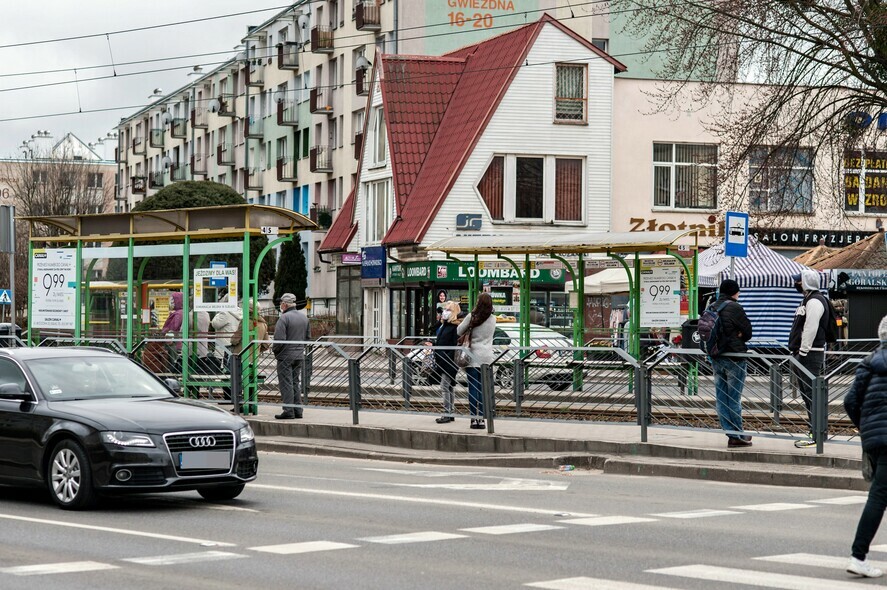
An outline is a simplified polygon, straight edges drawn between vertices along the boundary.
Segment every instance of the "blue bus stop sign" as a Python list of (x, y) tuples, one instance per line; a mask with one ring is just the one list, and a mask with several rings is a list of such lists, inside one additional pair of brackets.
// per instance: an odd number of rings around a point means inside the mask
[[(210, 287), (223, 288), (227, 286), (227, 277), (210, 277)], [(226, 268), (226, 261), (210, 261), (210, 268)]]
[(727, 211), (725, 221), (725, 248), (724, 255), (732, 257), (748, 257), (748, 243), (749, 215), (746, 213)]

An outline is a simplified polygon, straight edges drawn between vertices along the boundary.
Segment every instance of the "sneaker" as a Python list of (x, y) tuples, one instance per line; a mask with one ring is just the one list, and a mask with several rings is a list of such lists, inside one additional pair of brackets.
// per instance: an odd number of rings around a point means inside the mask
[(751, 436), (744, 436), (737, 438), (728, 438), (728, 448), (751, 447), (753, 443), (751, 441)]
[(883, 575), (883, 571), (871, 565), (866, 561), (851, 557), (846, 570), (847, 572), (858, 576), (872, 578), (880, 577)]
[(807, 434), (805, 438), (794, 441), (794, 446), (797, 448), (807, 448), (816, 446), (816, 442), (813, 439), (812, 434)]

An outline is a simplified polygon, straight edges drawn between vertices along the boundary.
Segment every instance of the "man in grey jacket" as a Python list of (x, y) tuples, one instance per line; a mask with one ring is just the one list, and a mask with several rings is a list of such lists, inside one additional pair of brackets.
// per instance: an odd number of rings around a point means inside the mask
[[(826, 334), (826, 324), (829, 318), (827, 301), (821, 292), (819, 273), (814, 270), (805, 270), (792, 277), (797, 291), (805, 296), (796, 310), (789, 338), (789, 349), (798, 362), (814, 377), (820, 376), (824, 369)], [(816, 446), (812, 436), (813, 412), (813, 384), (810, 378), (800, 371), (796, 370), (798, 386), (807, 410), (810, 430), (810, 435), (794, 442), (796, 447), (801, 448)]]
[(305, 345), (292, 342), (306, 342), (310, 337), (310, 325), (307, 316), (296, 309), (296, 296), (286, 292), (280, 299), (280, 315), (275, 327), (272, 351), (277, 361), (277, 375), (283, 403), (283, 412), (274, 416), (278, 419), (302, 418), (302, 407), (297, 407), (302, 405), (301, 386), (301, 374)]

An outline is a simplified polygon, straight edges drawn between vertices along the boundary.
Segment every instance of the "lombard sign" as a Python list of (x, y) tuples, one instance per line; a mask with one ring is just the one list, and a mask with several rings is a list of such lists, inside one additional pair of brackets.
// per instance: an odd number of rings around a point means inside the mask
[(361, 248), (361, 279), (378, 280), (383, 281), (386, 277), (386, 248), (383, 246), (373, 246)]
[[(396, 263), (389, 266), (388, 281), (396, 283), (421, 282), (450, 283), (466, 283), (469, 277), (475, 275), (473, 266), (465, 267), (461, 263), (449, 262), (422, 262), (402, 264)], [(519, 280), (521, 276), (516, 270), (507, 263), (501, 264), (498, 261), (494, 263), (484, 262), (479, 270), (479, 276), (482, 281), (487, 282), (495, 281), (510, 282)], [(565, 271), (561, 268), (530, 268), (530, 278), (534, 283), (561, 284), (565, 282)]]

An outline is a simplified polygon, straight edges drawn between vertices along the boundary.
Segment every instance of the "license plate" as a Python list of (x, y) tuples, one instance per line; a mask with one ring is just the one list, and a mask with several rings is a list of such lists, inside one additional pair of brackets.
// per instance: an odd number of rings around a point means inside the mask
[(179, 467), (183, 469), (220, 469), (230, 467), (231, 457), (229, 451), (192, 451), (179, 453)]

